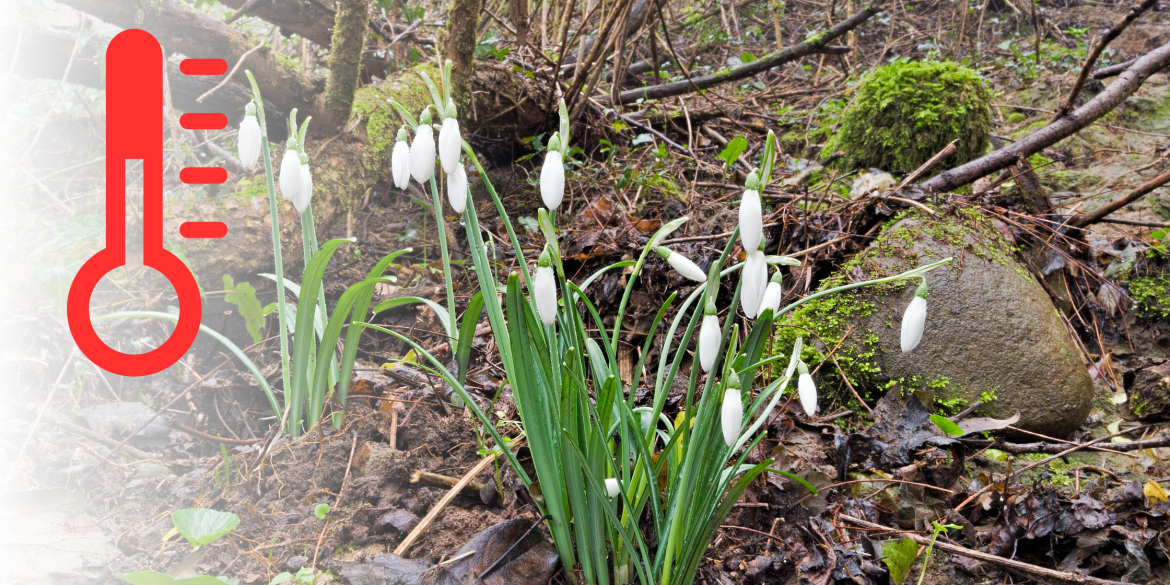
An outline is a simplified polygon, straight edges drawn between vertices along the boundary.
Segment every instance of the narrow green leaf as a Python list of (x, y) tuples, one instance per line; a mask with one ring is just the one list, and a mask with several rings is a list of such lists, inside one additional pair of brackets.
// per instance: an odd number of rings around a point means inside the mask
[(463, 315), (463, 320), (460, 325), (457, 348), (455, 353), (459, 369), (458, 376), (461, 383), (465, 384), (473, 338), (479, 321), (480, 315), (484, 307), (483, 291), (477, 291), (470, 301)]
[(961, 436), (965, 433), (960, 426), (943, 416), (936, 414), (932, 414), (929, 418), (945, 435), (958, 437)]

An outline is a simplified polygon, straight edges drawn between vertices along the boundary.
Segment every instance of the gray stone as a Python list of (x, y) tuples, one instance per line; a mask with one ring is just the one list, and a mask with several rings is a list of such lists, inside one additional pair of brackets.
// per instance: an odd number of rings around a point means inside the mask
[(974, 211), (933, 219), (916, 210), (885, 230), (876, 242), (844, 266), (841, 273), (829, 279), (822, 288), (889, 275), (951, 256), (956, 260), (927, 274), (929, 290), (928, 314), (921, 344), (908, 354), (900, 351), (901, 318), (917, 287), (917, 279), (875, 289), (867, 288), (850, 294), (851, 311), (838, 305), (810, 305), (810, 310), (793, 318), (810, 324), (819, 312), (835, 311), (839, 338), (841, 326), (857, 326), (849, 338), (854, 357), (843, 366), (866, 387), (935, 392), (938, 399), (961, 398), (972, 404), (985, 390), (994, 390), (997, 399), (976, 412), (1001, 419), (1020, 413), (1020, 428), (1054, 436), (1066, 436), (1083, 423), (1088, 412), (1094, 388), (1078, 349), (1046, 292), (1029, 271), (1012, 258), (1009, 246), (989, 222)]

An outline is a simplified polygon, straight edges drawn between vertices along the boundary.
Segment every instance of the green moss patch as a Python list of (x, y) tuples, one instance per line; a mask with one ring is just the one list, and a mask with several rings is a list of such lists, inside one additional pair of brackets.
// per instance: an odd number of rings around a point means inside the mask
[(1153, 319), (1163, 319), (1170, 318), (1170, 278), (1163, 276), (1146, 276), (1132, 279), (1126, 284), (1133, 299), (1138, 316)]
[(910, 172), (958, 138), (957, 151), (936, 172), (970, 161), (986, 152), (992, 127), (990, 105), (991, 94), (987, 84), (975, 71), (953, 62), (921, 61), (896, 63), (871, 71), (859, 84), (854, 102), (844, 111), (839, 131), (828, 140), (823, 150), (824, 155), (841, 150), (845, 151), (844, 164), (854, 167), (876, 168), (892, 172)]

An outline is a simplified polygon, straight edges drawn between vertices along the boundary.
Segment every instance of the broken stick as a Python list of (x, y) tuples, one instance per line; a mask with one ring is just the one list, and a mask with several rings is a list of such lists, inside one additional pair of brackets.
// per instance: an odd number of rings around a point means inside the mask
[[(1008, 570), (1069, 583), (1093, 585), (1123, 585), (1120, 582), (1055, 570), (997, 556), (936, 539), (933, 547), (952, 553), (994, 564)], [(842, 513), (839, 518), (862, 528), (886, 532), (909, 538), (922, 545), (929, 545), (932, 539), (910, 532), (905, 532), (893, 527), (889, 527), (859, 519)]]

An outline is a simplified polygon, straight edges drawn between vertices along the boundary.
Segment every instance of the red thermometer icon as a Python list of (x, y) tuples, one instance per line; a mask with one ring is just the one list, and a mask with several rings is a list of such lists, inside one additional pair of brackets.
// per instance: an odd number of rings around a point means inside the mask
[[(79, 348), (93, 363), (110, 372), (127, 376), (144, 376), (158, 372), (177, 362), (192, 345), (201, 323), (202, 304), (195, 277), (181, 260), (163, 247), (163, 84), (164, 58), (161, 48), (153, 36), (143, 30), (126, 30), (117, 35), (108, 45), (106, 59), (106, 245), (83, 265), (72, 282), (68, 297), (67, 314), (71, 332)], [(103, 276), (126, 263), (125, 233), (126, 164), (127, 160), (141, 160), (143, 176), (143, 263), (163, 274), (171, 283), (177, 293), (180, 312), (172, 335), (160, 346), (146, 353), (128, 354), (108, 347), (97, 334), (90, 319), (89, 306), (95, 288)], [(179, 176), (184, 183), (223, 183), (226, 179), (226, 170), (217, 167), (183, 168)], [(180, 226), (180, 234), (185, 237), (219, 238), (226, 234), (227, 226), (218, 222), (187, 222)], [(184, 74), (224, 74), (227, 63), (218, 59), (187, 59), (179, 67)], [(180, 122), (185, 128), (216, 129), (226, 126), (226, 117), (221, 114), (185, 114)]]

